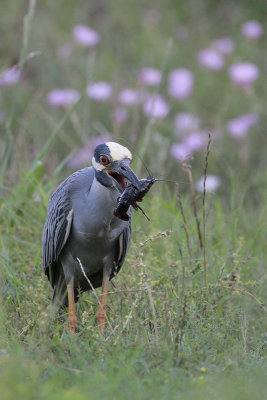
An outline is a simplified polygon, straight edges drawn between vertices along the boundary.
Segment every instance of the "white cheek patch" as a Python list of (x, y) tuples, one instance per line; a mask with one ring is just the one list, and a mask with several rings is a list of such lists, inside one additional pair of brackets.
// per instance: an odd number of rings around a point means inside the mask
[(92, 164), (94, 168), (98, 171), (101, 171), (105, 169), (105, 166), (97, 162), (96, 161), (94, 156), (92, 159)]
[(122, 160), (126, 158), (130, 160), (132, 160), (132, 155), (130, 151), (125, 147), (117, 143), (113, 142), (107, 142), (106, 144), (109, 148), (111, 156), (114, 161), (117, 161)]

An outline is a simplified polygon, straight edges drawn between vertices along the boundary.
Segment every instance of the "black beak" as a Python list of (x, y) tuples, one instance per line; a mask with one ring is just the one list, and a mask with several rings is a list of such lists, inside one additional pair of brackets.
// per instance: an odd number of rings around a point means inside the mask
[(123, 176), (127, 179), (139, 190), (141, 190), (141, 185), (138, 178), (130, 167), (129, 162), (128, 160), (124, 160), (115, 162), (112, 167), (117, 173)]

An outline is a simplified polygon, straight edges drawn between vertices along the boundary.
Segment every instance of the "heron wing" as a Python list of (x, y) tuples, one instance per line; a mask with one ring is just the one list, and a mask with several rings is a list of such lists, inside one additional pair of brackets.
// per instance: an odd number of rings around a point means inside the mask
[(50, 273), (49, 271), (57, 261), (62, 249), (67, 241), (71, 228), (73, 217), (73, 211), (71, 199), (71, 193), (76, 190), (77, 181), (81, 184), (85, 183), (89, 191), (92, 184), (94, 176), (93, 168), (86, 168), (76, 172), (66, 179), (56, 190), (53, 194), (49, 203), (47, 216), (44, 227), (42, 242), (42, 257), (44, 272), (49, 278)]
[(131, 215), (130, 213), (130, 218), (128, 223), (126, 227), (124, 229), (119, 237), (118, 242), (118, 253), (116, 265), (112, 272), (112, 277), (116, 273), (118, 273), (121, 268), (123, 264), (130, 245), (131, 237)]
[(69, 180), (65, 180), (56, 190), (52, 196), (49, 203), (47, 216), (44, 227), (42, 242), (42, 254), (43, 266), (45, 274), (48, 274), (48, 269), (53, 262), (57, 261), (59, 255), (63, 247), (67, 240), (70, 231), (72, 220), (73, 210), (72, 208), (67, 186)]

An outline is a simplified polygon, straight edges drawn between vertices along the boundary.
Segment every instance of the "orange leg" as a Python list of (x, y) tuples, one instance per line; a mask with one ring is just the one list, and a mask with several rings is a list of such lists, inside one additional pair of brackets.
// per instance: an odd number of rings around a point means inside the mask
[(77, 322), (76, 306), (75, 305), (74, 294), (73, 279), (72, 279), (67, 286), (68, 293), (68, 297), (69, 315), (69, 327), (71, 332), (74, 333), (76, 328)]
[(106, 294), (108, 290), (109, 276), (109, 274), (106, 268), (104, 268), (103, 273), (102, 289), (101, 292), (100, 303), (98, 306), (97, 318), (99, 327), (102, 333), (103, 335), (104, 333), (105, 326), (106, 320)]

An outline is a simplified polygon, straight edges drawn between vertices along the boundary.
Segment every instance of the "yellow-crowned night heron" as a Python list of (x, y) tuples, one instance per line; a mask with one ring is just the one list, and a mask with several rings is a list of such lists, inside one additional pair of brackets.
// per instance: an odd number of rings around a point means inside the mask
[[(118, 198), (126, 186), (128, 179), (138, 190), (141, 184), (129, 165), (132, 159), (131, 152), (125, 147), (113, 142), (107, 142), (96, 147), (92, 161), (92, 166), (79, 170), (67, 178), (56, 190), (51, 198), (43, 233), (42, 247), (44, 271), (54, 289), (53, 300), (57, 305), (64, 305), (69, 307), (69, 323), (71, 332), (75, 332), (77, 321), (75, 304), (78, 299), (80, 293), (91, 289), (90, 283), (95, 289), (102, 285), (102, 294), (98, 308), (98, 323), (103, 333), (105, 324), (106, 294), (108, 286), (108, 282), (122, 266), (131, 240), (131, 219), (124, 221), (114, 216)], [(128, 214), (131, 218), (131, 210)]]

